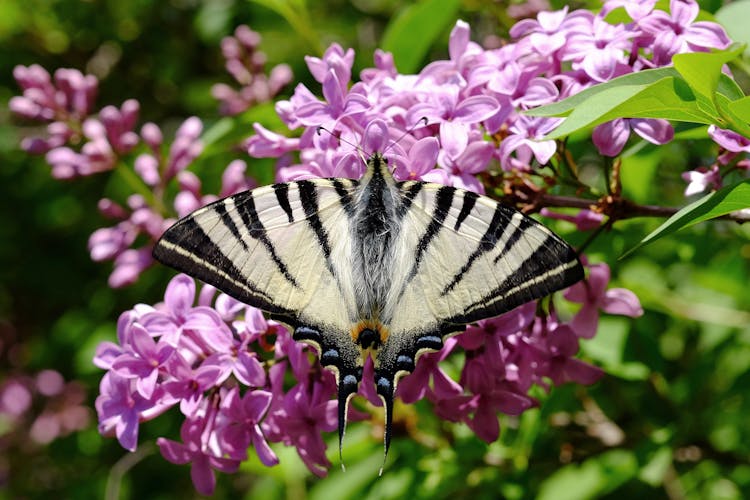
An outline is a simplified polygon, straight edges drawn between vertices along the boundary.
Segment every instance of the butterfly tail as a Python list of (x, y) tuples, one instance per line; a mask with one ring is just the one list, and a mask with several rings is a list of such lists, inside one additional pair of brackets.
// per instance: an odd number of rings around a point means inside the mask
[(377, 392), (384, 404), (384, 418), (385, 422), (384, 437), (384, 454), (383, 463), (378, 474), (382, 476), (385, 465), (391, 441), (392, 431), (395, 381), (392, 377), (376, 374), (376, 384)]
[(359, 380), (355, 374), (345, 374), (340, 379), (338, 383), (338, 422), (339, 444), (339, 456), (342, 468), (345, 472), (345, 466), (343, 460), (343, 442), (346, 429), (349, 403), (351, 399), (356, 393), (358, 389)]

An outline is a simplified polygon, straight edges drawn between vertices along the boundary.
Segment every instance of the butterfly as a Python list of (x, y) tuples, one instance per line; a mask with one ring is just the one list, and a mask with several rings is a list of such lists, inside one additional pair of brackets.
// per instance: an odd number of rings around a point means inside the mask
[(584, 273), (574, 249), (537, 221), (487, 197), (455, 187), (412, 180), (396, 181), (383, 154), (376, 152), (370, 156), (362, 179), (325, 178), (279, 183), (236, 194), (208, 205), (179, 220), (163, 234), (152, 252), (157, 260), (212, 285), (236, 299), (267, 312), (272, 318), (289, 325), (295, 339), (315, 346), (322, 364), (335, 372), (338, 390), (339, 452), (345, 434), (348, 404), (358, 389), (367, 356), (373, 357), (375, 390), (384, 403), (385, 419), (384, 443), (386, 456), (390, 445), (394, 398), (399, 378), (412, 372), (421, 353), (440, 350), (446, 337), (462, 331), (468, 323), (495, 316), (582, 280)]

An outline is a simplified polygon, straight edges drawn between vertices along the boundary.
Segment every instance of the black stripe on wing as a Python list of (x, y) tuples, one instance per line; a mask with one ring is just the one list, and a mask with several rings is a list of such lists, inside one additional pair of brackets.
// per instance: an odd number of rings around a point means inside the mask
[(550, 232), (547, 238), (527, 259), (498, 286), (479, 300), (467, 306), (461, 314), (445, 320), (448, 324), (463, 324), (502, 314), (530, 301), (538, 299), (565, 288), (583, 279), (584, 273), (576, 252), (564, 242)]
[(466, 219), (473, 209), (479, 196), (479, 195), (473, 192), (469, 191), (463, 191), (462, 196), (462, 206), (454, 227), (454, 231), (458, 231), (465, 219)]
[(454, 197), (456, 192), (456, 188), (448, 186), (443, 186), (438, 189), (435, 199), (435, 206), (431, 215), (432, 217), (417, 245), (414, 257), (415, 261), (409, 274), (406, 280), (407, 283), (413, 279), (417, 272), (420, 264), (425, 253), (431, 242), (438, 234), (444, 226), (444, 222), (452, 205)]
[(246, 280), (242, 273), (197, 223), (192, 215), (180, 221), (165, 232), (157, 243), (153, 250), (153, 257), (164, 264), (186, 273), (216, 287), (231, 296), (242, 302), (282, 316), (294, 315), (292, 311), (273, 303), (272, 297)]
[(495, 248), (504, 228), (510, 221), (514, 211), (497, 203), (493, 217), (484, 235), (483, 235), (476, 248), (468, 258), (462, 267), (445, 287), (441, 293), (442, 297), (446, 295), (455, 288), (471, 268), (476, 260), (484, 254), (491, 251)]
[(425, 183), (417, 181), (409, 181), (403, 182), (396, 183), (396, 187), (403, 192), (402, 201), (400, 205), (396, 207), (396, 214), (399, 220), (403, 218), (412, 206), (413, 201), (423, 188)]
[[(236, 210), (240, 216), (250, 237), (259, 241), (264, 247), (279, 271), (290, 284), (296, 288), (301, 287), (288, 270), (287, 266), (276, 252), (276, 248), (268, 236), (268, 233), (259, 217), (256, 209), (254, 196), (252, 191), (248, 191), (232, 197)], [(226, 212), (225, 206), (221, 203), (215, 204), (217, 212), (222, 209)], [(238, 236), (245, 249), (248, 249), (243, 240)]]
[(307, 180), (297, 181), (300, 200), (308, 223), (315, 235), (326, 259), (329, 269), (333, 270), (330, 261), (331, 247), (328, 235), (319, 216), (319, 207), (317, 190), (314, 182)]

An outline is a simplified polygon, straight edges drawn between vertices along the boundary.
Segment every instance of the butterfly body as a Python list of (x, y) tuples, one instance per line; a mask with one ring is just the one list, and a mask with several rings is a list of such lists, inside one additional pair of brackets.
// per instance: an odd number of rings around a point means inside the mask
[(413, 371), (421, 352), (440, 350), (444, 338), (474, 321), (498, 315), (579, 281), (584, 275), (576, 254), (565, 242), (537, 222), (486, 197), (457, 188), (416, 181), (395, 181), (382, 154), (376, 153), (369, 158), (365, 175), (359, 180), (339, 178), (304, 180), (267, 186), (219, 200), (182, 219), (165, 232), (153, 251), (156, 259), (211, 284), (239, 300), (269, 312), (271, 316), (291, 326), (294, 338), (316, 346), (322, 364), (333, 370), (337, 377), (339, 408), (339, 436), (343, 439), (348, 403), (358, 388), (367, 356), (373, 359), (376, 389), (384, 403), (386, 415), (385, 448), (389, 446), (394, 395), (399, 378)]

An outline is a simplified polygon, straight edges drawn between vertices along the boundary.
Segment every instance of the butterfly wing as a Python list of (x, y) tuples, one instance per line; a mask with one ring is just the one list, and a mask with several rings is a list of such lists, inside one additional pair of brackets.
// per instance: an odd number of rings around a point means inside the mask
[(487, 197), (454, 187), (418, 182), (400, 183), (402, 195), (400, 249), (395, 253), (402, 258), (394, 265), (400, 270), (393, 274), (404, 278), (394, 280), (391, 309), (390, 335), (378, 354), (376, 365), (376, 384), (389, 409), (399, 376), (412, 372), (419, 355), (424, 351), (439, 350), (446, 335), (462, 329), (465, 324), (504, 313), (520, 305), (571, 285), (583, 278), (583, 271), (575, 251), (560, 238), (536, 221)]
[(322, 364), (332, 366), (335, 372), (356, 373), (361, 366), (360, 351), (348, 334), (351, 324), (356, 322), (356, 306), (353, 301), (351, 270), (339, 263), (346, 263), (350, 252), (349, 221), (353, 193), (358, 182), (347, 179), (317, 179), (272, 185), (241, 193), (213, 203), (183, 218), (165, 232), (155, 247), (154, 255), (159, 261), (204, 281), (243, 302), (261, 309), (294, 328), (294, 338), (316, 345), (321, 354)]

